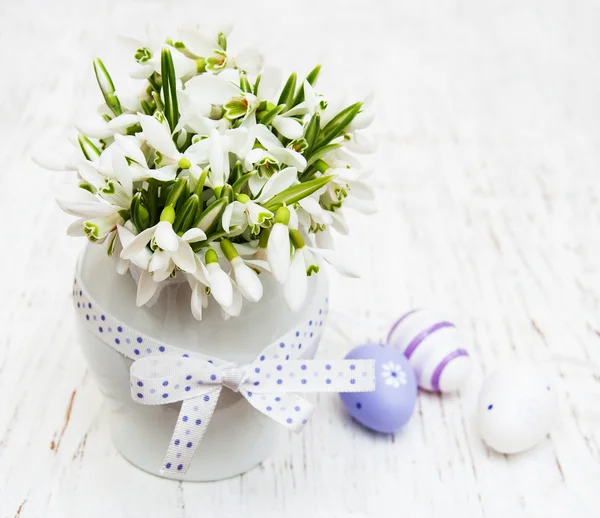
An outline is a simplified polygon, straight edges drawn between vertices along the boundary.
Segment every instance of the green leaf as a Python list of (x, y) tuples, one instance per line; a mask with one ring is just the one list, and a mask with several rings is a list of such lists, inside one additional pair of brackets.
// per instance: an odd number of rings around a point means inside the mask
[(280, 105), (285, 104), (288, 110), (291, 108), (295, 90), (296, 86), (297, 76), (294, 71), (289, 77), (281, 93), (277, 104)]
[(320, 113), (314, 113), (306, 128), (305, 134), (305, 138), (308, 144), (307, 153), (311, 151), (315, 145), (319, 136), (320, 128)]
[(176, 233), (187, 231), (192, 225), (196, 218), (200, 203), (199, 196), (193, 193), (185, 202), (179, 211), (177, 212), (175, 220), (173, 224), (173, 228)]
[[(321, 69), (321, 65), (319, 63), (307, 76), (305, 81), (309, 83), (311, 86), (315, 84), (318, 77)], [(300, 86), (292, 104), (292, 107), (296, 106), (305, 100), (304, 87), (304, 81)]]
[(165, 106), (160, 96), (157, 92), (153, 91), (152, 93), (152, 97), (154, 101), (156, 107), (156, 111), (163, 112), (164, 112), (165, 108)]
[(285, 106), (286, 105), (280, 105), (265, 113), (259, 120), (260, 123), (266, 126), (270, 125), (275, 117), (284, 110)]
[(142, 200), (147, 208), (149, 213), (150, 221), (149, 226), (152, 226), (158, 222), (158, 198), (159, 186), (158, 182), (154, 180), (149, 182), (147, 190), (145, 192), (145, 197), (143, 196)]
[(140, 191), (133, 196), (130, 207), (131, 219), (138, 232), (141, 232), (146, 229), (150, 227), (150, 216), (148, 211), (142, 203), (142, 197)]
[(257, 96), (258, 90), (262, 76), (262, 74), (258, 74), (257, 78), (256, 78), (252, 92), (255, 96), (256, 94)]
[(249, 180), (255, 173), (251, 172), (245, 174), (241, 176), (236, 180), (232, 186), (233, 193), (236, 194), (240, 192), (241, 190)]
[(96, 58), (93, 63), (95, 75), (99, 86), (107, 105), (116, 116), (121, 115), (122, 111), (119, 100), (115, 94), (115, 88), (112, 80), (109, 74), (100, 58)]
[(228, 203), (228, 198), (219, 198), (204, 210), (193, 226), (200, 228), (207, 234), (214, 231), (220, 221), (220, 217)]
[(322, 130), (317, 143), (318, 148), (328, 144), (334, 139), (343, 134), (347, 127), (361, 110), (363, 102), (358, 102), (349, 106), (337, 114)]
[(78, 137), (78, 142), (81, 149), (83, 153), (87, 160), (92, 161), (96, 159), (100, 156), (101, 152), (85, 135), (79, 134)]
[(155, 107), (152, 106), (149, 101), (145, 99), (140, 99), (140, 104), (143, 110), (146, 115), (152, 115), (154, 112)]
[(173, 131), (177, 125), (179, 118), (177, 95), (176, 90), (177, 84), (171, 51), (167, 48), (163, 48), (161, 52), (161, 73), (163, 84), (163, 97), (165, 109), (165, 115), (172, 131)]
[(208, 173), (208, 168), (201, 173), (201, 174), (199, 178), (194, 187), (194, 194), (198, 195), (198, 196), (200, 200), (200, 211), (202, 208), (202, 196), (204, 188)]
[(334, 143), (323, 146), (318, 149), (313, 153), (309, 156), (307, 163), (309, 165), (315, 162), (320, 159), (328, 153), (342, 147), (342, 144)]
[(311, 195), (316, 191), (329, 183), (336, 175), (330, 175), (313, 179), (307, 182), (292, 186), (283, 191), (263, 204), (264, 207), (272, 212), (284, 205), (289, 205), (295, 203), (304, 198)]
[(184, 192), (187, 186), (188, 180), (184, 177), (179, 177), (176, 181), (174, 186), (170, 190), (166, 201), (165, 206), (171, 206), (175, 207), (176, 203)]
[(251, 85), (245, 73), (240, 75), (240, 87), (243, 92), (252, 93), (253, 90)]

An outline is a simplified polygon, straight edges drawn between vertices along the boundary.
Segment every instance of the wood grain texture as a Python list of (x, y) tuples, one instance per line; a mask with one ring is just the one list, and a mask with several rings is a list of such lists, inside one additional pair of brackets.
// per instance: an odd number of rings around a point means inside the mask
[[(548, 439), (530, 453), (509, 457), (491, 453), (480, 443), (473, 425), (474, 406), (480, 381), (504, 358), (542, 360), (557, 352), (600, 363), (600, 128), (599, 5), (594, 1), (537, 0), (526, 3), (424, 0), (258, 2), (148, 2), (0, 0), (0, 80), (0, 235), (2, 239), (0, 326), (0, 516), (25, 518), (82, 517), (298, 517), (397, 516), (516, 517), (600, 517), (600, 386), (587, 371), (561, 367), (561, 422)], [(339, 247), (362, 265), (365, 275), (358, 281), (332, 277), (332, 306), (337, 320), (358, 342), (382, 341), (394, 316), (416, 305), (443, 309), (462, 327), (466, 345), (473, 353), (474, 373), (461, 397), (421, 394), (412, 423), (395, 436), (374, 435), (351, 423), (334, 395), (314, 396), (318, 409), (302, 435), (290, 435), (274, 456), (247, 475), (212, 484), (183, 484), (155, 478), (130, 466), (112, 447), (100, 397), (75, 342), (69, 294), (72, 271), (81, 242), (64, 236), (69, 218), (58, 210), (49, 192), (65, 178), (34, 166), (29, 157), (39, 143), (65, 138), (76, 119), (90, 113), (98, 98), (90, 58), (100, 51), (111, 71), (119, 65), (114, 36), (130, 27), (138, 34), (148, 19), (171, 25), (218, 15), (240, 21), (239, 33), (260, 42), (269, 59), (306, 72), (316, 60), (323, 62), (330, 81), (372, 84), (378, 96), (376, 182), (382, 211), (372, 218), (350, 217), (353, 233)], [(352, 345), (328, 328), (321, 355), (340, 356)]]

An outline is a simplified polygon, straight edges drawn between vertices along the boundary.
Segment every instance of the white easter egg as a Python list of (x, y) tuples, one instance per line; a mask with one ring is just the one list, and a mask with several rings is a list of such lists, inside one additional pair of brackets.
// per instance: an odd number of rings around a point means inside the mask
[(537, 445), (550, 431), (558, 413), (558, 400), (555, 388), (552, 385), (549, 378), (540, 367), (530, 364), (514, 364), (497, 369), (485, 381), (480, 392), (477, 412), (480, 434), (485, 443), (498, 452), (507, 454), (525, 451)]
[(462, 340), (454, 324), (442, 316), (429, 310), (418, 309), (408, 312), (395, 322), (388, 336), (388, 344), (403, 351), (416, 373), (420, 387), (435, 392), (452, 392), (458, 390), (464, 382), (469, 371), (470, 363), (468, 352), (462, 347)]

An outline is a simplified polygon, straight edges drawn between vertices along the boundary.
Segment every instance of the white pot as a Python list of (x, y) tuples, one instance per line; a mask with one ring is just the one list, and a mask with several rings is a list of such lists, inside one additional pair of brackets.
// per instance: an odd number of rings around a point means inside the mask
[[(186, 282), (165, 287), (151, 307), (137, 307), (135, 303), (137, 285), (130, 275), (121, 276), (116, 273), (115, 261), (107, 257), (104, 247), (91, 244), (84, 249), (77, 266), (78, 284), (95, 303), (92, 309), (77, 303), (78, 290), (74, 291), (80, 342), (91, 372), (109, 404), (113, 440), (119, 452), (133, 465), (158, 476), (176, 423), (181, 403), (150, 406), (140, 404), (132, 399), (130, 388), (130, 368), (133, 361), (109, 346), (89, 329), (95, 317), (100, 325), (99, 308), (130, 328), (162, 343), (240, 364), (251, 363), (264, 348), (319, 314), (314, 323), (314, 336), (302, 337), (302, 358), (313, 358), (317, 349), (324, 318), (327, 312), (327, 283), (324, 273), (309, 278), (309, 295), (302, 309), (295, 314), (287, 308), (281, 287), (268, 275), (262, 275), (264, 294), (262, 300), (254, 305), (245, 301), (241, 316), (224, 321), (216, 303), (212, 300), (202, 322), (195, 321), (190, 310), (190, 290)], [(240, 395), (224, 388), (211, 421), (188, 471), (177, 479), (191, 481), (206, 481), (222, 479), (246, 472), (271, 454), (284, 428), (256, 410)]]

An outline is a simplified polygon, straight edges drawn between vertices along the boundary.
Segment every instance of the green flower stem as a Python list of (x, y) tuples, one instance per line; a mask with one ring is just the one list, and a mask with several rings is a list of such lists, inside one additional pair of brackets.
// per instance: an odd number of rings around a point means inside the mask
[(283, 224), (287, 226), (289, 224), (290, 214), (289, 209), (286, 207), (281, 207), (277, 210), (275, 218), (275, 222)]
[(208, 249), (205, 255), (205, 260), (206, 264), (217, 263), (218, 263), (218, 256), (216, 252), (212, 249)]
[(173, 207), (174, 206), (168, 205), (162, 211), (160, 217), (160, 221), (166, 221), (172, 224), (175, 220), (175, 211)]
[(220, 242), (220, 246), (223, 253), (227, 259), (230, 262), (234, 259), (239, 256), (234, 246), (230, 241), (226, 239), (222, 239)]
[(258, 243), (259, 248), (266, 249), (267, 247), (270, 234), (271, 230), (268, 228), (266, 228), (261, 231), (259, 238), (259, 245)]
[(237, 201), (243, 204), (245, 204), (251, 200), (249, 196), (245, 194), (238, 194), (236, 197)]
[(300, 231), (292, 229), (289, 233), (292, 243), (296, 249), (300, 249), (304, 248), (305, 244), (304, 238), (300, 232)]
[(178, 166), (182, 169), (187, 169), (191, 168), (192, 165), (189, 159), (183, 157), (181, 158), (180, 158), (178, 162)]

